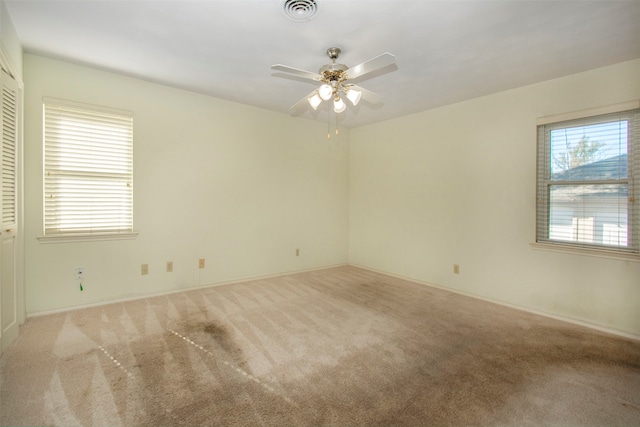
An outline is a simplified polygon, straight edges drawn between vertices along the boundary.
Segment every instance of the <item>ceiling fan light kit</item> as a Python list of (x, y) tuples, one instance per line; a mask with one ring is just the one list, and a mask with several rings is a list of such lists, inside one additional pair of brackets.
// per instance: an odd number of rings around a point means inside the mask
[(322, 102), (322, 99), (318, 93), (316, 93), (318, 92), (314, 93), (308, 98), (307, 99), (309, 103), (315, 111)]
[[(326, 50), (327, 55), (333, 63), (322, 66), (319, 71), (320, 81), (324, 83), (319, 87), (317, 92), (322, 100), (327, 101), (333, 99), (334, 103), (334, 112), (339, 113), (345, 111), (346, 105), (340, 96), (345, 96), (351, 101), (354, 106), (359, 102), (361, 96), (361, 92), (344, 83), (349, 77), (347, 73), (349, 69), (346, 65), (335, 63), (341, 53), (341, 49), (337, 47), (331, 47)], [(315, 111), (319, 105), (316, 103), (315, 92), (306, 98)], [(352, 93), (350, 98), (348, 93)]]
[(346, 92), (346, 96), (353, 105), (356, 106), (359, 102), (362, 96), (362, 92), (354, 89), (353, 88), (349, 88)]
[(334, 90), (332, 86), (328, 84), (324, 83), (326, 84), (323, 84), (319, 87), (318, 92), (319, 95), (322, 100), (327, 101), (332, 98), (332, 95)]

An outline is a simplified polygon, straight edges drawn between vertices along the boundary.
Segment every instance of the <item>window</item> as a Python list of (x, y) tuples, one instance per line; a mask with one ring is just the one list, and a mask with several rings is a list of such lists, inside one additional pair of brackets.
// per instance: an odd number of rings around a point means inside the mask
[(640, 247), (640, 208), (639, 204), (640, 174), (640, 102), (633, 102), (600, 110), (559, 117), (540, 119), (538, 123), (537, 209), (537, 242), (569, 247), (638, 255)]
[(44, 98), (44, 237), (87, 235), (92, 236), (133, 232), (133, 118), (132, 113), (53, 99)]

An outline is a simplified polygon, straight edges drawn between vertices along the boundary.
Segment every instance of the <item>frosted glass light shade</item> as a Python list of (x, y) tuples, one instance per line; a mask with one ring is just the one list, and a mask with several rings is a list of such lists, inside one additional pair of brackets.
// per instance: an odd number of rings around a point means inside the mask
[(336, 99), (334, 101), (334, 110), (336, 113), (340, 113), (344, 111), (346, 109), (346, 105), (342, 99), (338, 97), (336, 97)]
[(308, 98), (308, 101), (311, 106), (314, 110), (317, 110), (317, 108), (320, 104), (322, 101), (322, 100), (318, 94), (319, 93), (314, 93), (313, 95)]
[(325, 101), (330, 99), (333, 94), (333, 89), (330, 85), (326, 84), (322, 84), (324, 85), (321, 85), (318, 91), (320, 98)]
[(346, 96), (351, 102), (355, 107), (359, 102), (361, 98), (362, 94), (362, 92), (354, 89), (348, 89), (346, 92)]

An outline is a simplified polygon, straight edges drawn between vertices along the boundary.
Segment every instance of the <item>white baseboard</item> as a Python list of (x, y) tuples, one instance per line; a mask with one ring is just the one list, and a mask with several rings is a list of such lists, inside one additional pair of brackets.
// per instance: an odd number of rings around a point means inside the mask
[(350, 266), (400, 279), (435, 288), (487, 302), (534, 314), (577, 325), (633, 340), (640, 341), (640, 335), (627, 332), (585, 321), (542, 311), (488, 298), (423, 281), (410, 277), (396, 274), (352, 263), (345, 263), (333, 265), (265, 275), (254, 276), (233, 280), (162, 292), (140, 295), (118, 299), (37, 312), (27, 314), (27, 318), (67, 312), (89, 308), (168, 295), (188, 291), (235, 284), (250, 281), (277, 277), (346, 266)]
[(627, 332), (582, 320), (555, 314), (538, 310), (484, 297), (474, 294), (465, 292), (423, 281), (417, 279), (388, 272), (356, 264), (350, 263), (350, 266), (389, 276), (427, 286), (443, 290), (468, 297), (487, 302), (538, 315), (549, 318), (577, 325), (633, 340), (640, 341), (640, 335)]
[(266, 279), (283, 276), (347, 266), (347, 263), (339, 264), (285, 272), (264, 275), (252, 276), (244, 278), (227, 281), (208, 284), (155, 293), (144, 294), (110, 300), (59, 308), (57, 309), (45, 310), (27, 314), (27, 318), (63, 313), (89, 308), (97, 307), (126, 302), (175, 294), (177, 293), (208, 288), (213, 287), (229, 285), (256, 280)]

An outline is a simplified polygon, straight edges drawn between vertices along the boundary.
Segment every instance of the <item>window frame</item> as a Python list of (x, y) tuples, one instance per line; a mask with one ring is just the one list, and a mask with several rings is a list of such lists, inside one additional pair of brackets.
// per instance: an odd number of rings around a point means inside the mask
[[(43, 115), (42, 143), (43, 155), (43, 176), (42, 235), (37, 238), (42, 243), (132, 239), (139, 234), (134, 230), (133, 213), (134, 203), (133, 196), (133, 112), (49, 97), (43, 97), (42, 111)], [(56, 141), (65, 137), (62, 132), (53, 126), (54, 120), (61, 120), (52, 112), (56, 109), (72, 116), (76, 110), (84, 121), (98, 124), (100, 119), (122, 121), (116, 125), (125, 127), (125, 136), (107, 136), (99, 130), (94, 137), (95, 128), (79, 130), (74, 122), (74, 131), (83, 132), (82, 137), (88, 139), (106, 138), (107, 144), (116, 139), (124, 141), (117, 151), (125, 151), (120, 159), (126, 164), (124, 173), (115, 172), (113, 173), (96, 170), (83, 173), (81, 165), (92, 153), (95, 158), (106, 158), (113, 148), (107, 148), (107, 154), (101, 153), (96, 144), (96, 151), (86, 152), (86, 144), (82, 147), (84, 151), (74, 165), (77, 169), (69, 168), (59, 176), (72, 176), (70, 181), (75, 182), (83, 179), (93, 181), (102, 179), (102, 183), (122, 182), (123, 176), (127, 181), (128, 190), (117, 194), (120, 200), (106, 202), (107, 211), (103, 208), (93, 212), (105, 212), (116, 207), (124, 206), (126, 212), (124, 226), (115, 226), (103, 229), (99, 225), (94, 229), (94, 225), (67, 230), (64, 227), (55, 232), (55, 227), (48, 228), (47, 224), (58, 220), (59, 211), (52, 217), (47, 215), (47, 208), (51, 208), (46, 199), (52, 195), (47, 193), (48, 189), (57, 191), (59, 187), (51, 187), (47, 182), (48, 169), (54, 162), (47, 158), (47, 149), (60, 148), (64, 142)], [(91, 184), (91, 199), (81, 197), (81, 203), (88, 205), (101, 182)], [(47, 131), (52, 135), (48, 142)], [(121, 177), (109, 179), (109, 175)], [(65, 159), (62, 155), (57, 154), (60, 159)], [(106, 160), (102, 165), (106, 169)], [(46, 111), (49, 110), (49, 118)]]
[[(537, 118), (536, 125), (537, 136), (536, 183), (536, 193), (535, 206), (536, 212), (535, 239), (531, 246), (535, 249), (540, 249), (560, 252), (636, 261), (640, 261), (640, 104), (640, 100), (633, 101), (592, 109)], [(546, 135), (553, 128), (559, 128), (565, 123), (569, 128), (574, 120), (581, 120), (597, 122), (607, 115), (628, 113), (632, 118), (629, 124), (630, 137), (627, 143), (627, 154), (628, 222), (627, 231), (630, 241), (630, 246), (620, 247), (549, 239), (550, 218), (548, 200), (549, 195), (548, 191), (549, 177), (550, 172), (549, 157), (546, 153), (549, 148)], [(583, 181), (585, 185), (593, 185), (592, 181)]]

